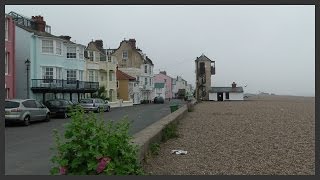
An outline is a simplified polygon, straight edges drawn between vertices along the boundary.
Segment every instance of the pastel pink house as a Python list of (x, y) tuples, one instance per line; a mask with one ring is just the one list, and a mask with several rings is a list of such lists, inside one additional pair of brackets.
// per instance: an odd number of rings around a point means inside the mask
[(5, 85), (6, 99), (10, 98), (11, 99), (16, 97), (15, 78), (16, 74), (15, 69), (15, 25), (13, 20), (12, 17), (6, 14), (5, 19)]
[(172, 90), (172, 78), (166, 74), (166, 71), (160, 71), (160, 73), (155, 75), (154, 78), (154, 83), (164, 83), (166, 84), (166, 88), (165, 97), (167, 99), (172, 99), (173, 95)]

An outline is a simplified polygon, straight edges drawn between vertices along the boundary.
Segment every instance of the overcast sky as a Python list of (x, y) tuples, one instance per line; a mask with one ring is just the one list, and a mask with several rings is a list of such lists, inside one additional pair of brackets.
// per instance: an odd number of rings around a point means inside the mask
[(314, 6), (231, 6), (117, 6), (95, 6), (91, 5), (81, 6), (25, 6), (5, 6), (5, 12), (14, 11), (25, 16), (42, 15), (47, 23), (52, 29), (52, 35), (68, 35), (78, 43), (86, 45), (93, 39), (102, 39), (106, 48), (118, 48), (120, 43), (123, 39), (136, 38), (137, 46), (154, 61), (154, 72), (157, 73), (161, 70), (166, 70), (168, 74), (174, 77), (180, 75), (191, 84), (195, 84), (195, 65), (194, 60), (203, 53), (212, 60), (216, 61), (216, 75), (212, 76), (212, 85), (217, 87), (228, 86), (234, 81), (240, 86), (247, 85), (244, 92), (255, 93), (261, 91), (278, 94), (314, 96), (315, 90), (315, 10)]

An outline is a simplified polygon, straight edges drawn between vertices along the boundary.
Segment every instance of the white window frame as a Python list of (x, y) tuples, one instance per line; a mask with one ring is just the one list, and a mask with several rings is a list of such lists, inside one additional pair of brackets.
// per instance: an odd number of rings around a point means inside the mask
[[(49, 83), (53, 83), (54, 75), (55, 68), (53, 67), (47, 66), (43, 66), (42, 69), (42, 75), (43, 83), (45, 84)], [(46, 70), (51, 69), (48, 71)]]
[(56, 69), (56, 79), (61, 80), (63, 79), (62, 69), (63, 68), (59, 67), (54, 68)]
[(127, 60), (128, 58), (128, 51), (123, 51), (122, 54), (122, 59), (123, 59)]
[[(78, 81), (77, 80), (77, 70), (73, 69), (67, 69), (67, 84), (75, 84), (74, 82)], [(70, 83), (69, 82), (69, 81), (73, 81)], [(69, 76), (72, 75), (71, 77)]]
[[(75, 46), (68, 46), (67, 49), (67, 59), (76, 59), (77, 57), (77, 50)], [(70, 51), (70, 49), (74, 49), (74, 52)]]
[(149, 84), (148, 83), (148, 81), (146, 77), (145, 79), (145, 85)]
[(79, 81), (83, 81), (83, 75), (84, 71), (83, 70), (79, 70)]
[[(41, 42), (41, 49), (43, 54), (54, 54), (54, 41), (49, 39), (42, 39)], [(52, 52), (46, 51), (43, 50), (46, 48), (48, 49), (46, 50), (50, 49), (51, 50), (52, 48)], [(45, 43), (43, 42), (49, 42), (47, 45), (46, 43)], [(48, 45), (48, 44), (50, 43), (50, 45)], [(51, 45), (52, 42), (52, 47)], [(45, 45), (47, 46), (44, 46)]]
[(93, 82), (99, 82), (99, 72), (98, 71), (94, 71), (94, 77), (95, 81)]
[(8, 75), (9, 73), (9, 52), (5, 52), (5, 75)]
[(9, 37), (7, 36), (9, 36), (9, 32), (7, 31), (9, 31), (8, 27), (9, 23), (9, 19), (7, 17), (5, 20), (5, 39), (7, 42)]
[(108, 62), (111, 62), (111, 56), (109, 54), (108, 58)]
[(89, 60), (92, 61), (94, 61), (94, 52), (92, 51), (88, 51)]
[(79, 59), (83, 60), (84, 58), (84, 48), (80, 47), (79, 50)]
[[(60, 55), (61, 57), (62, 53), (62, 42), (60, 41), (56, 41), (56, 44), (55, 51), (56, 49), (55, 53), (56, 55)], [(57, 45), (60, 44), (60, 47)], [(60, 53), (57, 52), (61, 51), (60, 52)]]
[(89, 82), (95, 82), (94, 79), (94, 70), (88, 70), (88, 78)]
[(144, 67), (144, 72), (147, 74), (148, 73), (147, 68), (148, 70), (148, 66), (146, 64)]
[(151, 66), (149, 66), (149, 74), (151, 74)]

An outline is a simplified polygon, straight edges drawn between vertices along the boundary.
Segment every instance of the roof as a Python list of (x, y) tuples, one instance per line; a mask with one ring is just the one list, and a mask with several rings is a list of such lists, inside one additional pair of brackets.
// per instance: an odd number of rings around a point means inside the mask
[(225, 92), (235, 92), (239, 93), (244, 92), (242, 87), (234, 87), (236, 88), (228, 87), (211, 87), (209, 91), (209, 93)]
[(126, 80), (133, 81), (137, 78), (135, 78), (127, 74), (120, 70), (117, 70), (116, 72), (116, 76), (118, 80)]
[[(92, 42), (89, 42), (86, 48), (86, 50), (97, 51), (104, 55), (106, 55), (106, 49), (103, 49), (102, 47), (102, 49), (98, 47), (98, 46), (95, 41), (90, 41)], [(92, 47), (93, 46), (95, 47)]]
[(146, 56), (146, 60), (149, 64), (154, 65), (151, 59), (149, 58), (147, 57), (149, 56)]
[(164, 83), (154, 83), (154, 87), (156, 88), (160, 88), (158, 89), (163, 88), (164, 88)]
[(38, 36), (47, 37), (56, 38), (69, 43), (71, 44), (75, 44), (80, 45), (85, 47), (84, 45), (75, 43), (71, 41), (65, 39), (58, 36), (53, 35), (49, 33), (45, 32), (38, 31), (28, 27), (18, 24), (15, 25), (25, 30), (26, 31), (33, 33)]
[(207, 61), (216, 62), (211, 60), (203, 54), (199, 57), (196, 57), (198, 58), (194, 61)]

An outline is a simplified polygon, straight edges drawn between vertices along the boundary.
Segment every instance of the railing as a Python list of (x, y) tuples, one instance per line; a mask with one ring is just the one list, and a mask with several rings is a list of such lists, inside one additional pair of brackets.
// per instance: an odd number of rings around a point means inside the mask
[(76, 80), (71, 80), (53, 79), (32, 79), (32, 84), (31, 88), (35, 88), (52, 89), (63, 89), (82, 90), (94, 90), (99, 88), (99, 83), (97, 82), (80, 81)]

